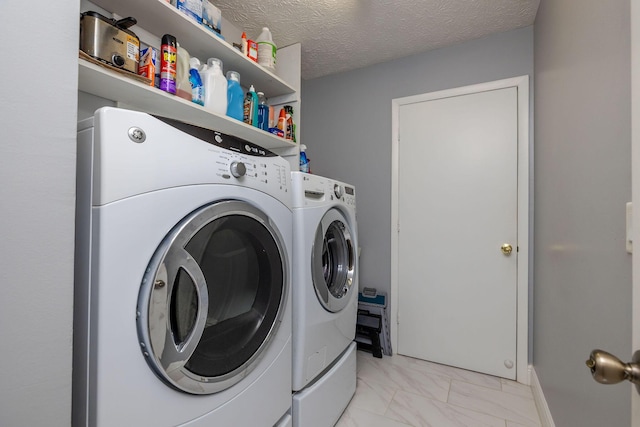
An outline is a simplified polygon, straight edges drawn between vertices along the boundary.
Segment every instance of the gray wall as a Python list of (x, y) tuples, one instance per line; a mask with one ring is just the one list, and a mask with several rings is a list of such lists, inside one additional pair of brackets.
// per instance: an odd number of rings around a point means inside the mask
[[(72, 323), (75, 181), (75, 154), (77, 79), (78, 1), (35, 0), (26, 6), (23, 2), (0, 1), (0, 32), (3, 36), (3, 56), (0, 152), (0, 273), (0, 336), (2, 352), (0, 370), (0, 426), (69, 426), (71, 417)], [(34, 24), (34, 15), (41, 18)]]
[(362, 69), (303, 82), (301, 140), (307, 147), (313, 173), (332, 177), (355, 185), (357, 197), (357, 214), (361, 253), (360, 286), (375, 287), (390, 294), (391, 190), (391, 100), (396, 98), (517, 76), (533, 74), (533, 28), (527, 27), (406, 58)]
[(592, 348), (603, 348), (626, 360), (631, 357), (631, 256), (625, 252), (625, 204), (631, 197), (630, 74), (630, 0), (568, 0), (562, 1), (542, 0), (535, 24), (535, 203), (534, 365), (556, 425), (560, 427), (630, 426), (630, 389), (628, 385), (604, 386), (593, 382), (584, 364)]

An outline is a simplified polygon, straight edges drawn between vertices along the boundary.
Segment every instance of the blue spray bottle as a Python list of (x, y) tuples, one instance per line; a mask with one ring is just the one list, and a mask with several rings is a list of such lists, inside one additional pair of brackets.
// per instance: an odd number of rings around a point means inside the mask
[(200, 61), (194, 57), (190, 59), (189, 82), (191, 83), (192, 91), (192, 102), (196, 103), (200, 105), (204, 106), (204, 89), (201, 77), (198, 70), (200, 66)]
[(306, 155), (306, 145), (302, 144), (300, 146), (300, 160), (299, 158), (300, 171), (307, 173), (310, 173), (310, 165), (309, 160)]

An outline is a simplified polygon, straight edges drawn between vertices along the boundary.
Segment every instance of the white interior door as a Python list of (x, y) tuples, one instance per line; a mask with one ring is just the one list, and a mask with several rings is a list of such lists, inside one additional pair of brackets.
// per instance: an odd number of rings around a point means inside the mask
[[(518, 88), (509, 87), (399, 106), (398, 183), (398, 353), (436, 362), (512, 379), (516, 379), (518, 195)], [(514, 251), (507, 255), (501, 249), (504, 244), (511, 245)]]

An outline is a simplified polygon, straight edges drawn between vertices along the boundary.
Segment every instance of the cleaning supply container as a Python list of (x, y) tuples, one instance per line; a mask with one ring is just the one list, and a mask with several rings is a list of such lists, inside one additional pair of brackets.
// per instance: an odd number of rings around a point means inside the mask
[(240, 121), (243, 121), (244, 115), (244, 92), (240, 84), (240, 74), (235, 71), (228, 71), (227, 74), (228, 85), (227, 92), (227, 116), (231, 117)]
[(286, 113), (283, 107), (280, 111), (278, 120), (276, 126), (276, 128), (282, 131), (282, 137), (284, 138), (286, 135), (287, 124)]
[(300, 170), (301, 172), (310, 173), (310, 165), (308, 157), (306, 155), (306, 145), (302, 144), (300, 146), (300, 157), (299, 162)]
[(246, 95), (244, 99), (244, 105), (243, 118), (244, 122), (253, 126), (258, 127), (258, 97), (253, 85), (251, 85), (249, 90)]
[(227, 112), (227, 95), (228, 83), (222, 71), (222, 61), (217, 58), (208, 58), (206, 69), (202, 72), (202, 76), (205, 93), (204, 107), (211, 111), (225, 116)]
[(267, 103), (266, 98), (263, 92), (258, 92), (258, 127), (263, 130), (268, 131), (269, 129), (269, 107)]
[(191, 100), (195, 103), (204, 106), (204, 88), (199, 70), (201, 65), (199, 59), (193, 56), (190, 60), (189, 81), (191, 85), (192, 91), (192, 95)]
[(269, 70), (274, 71), (276, 64), (276, 53), (277, 49), (275, 44), (274, 44), (270, 30), (266, 27), (263, 27), (261, 33), (257, 39), (258, 53), (258, 63)]
[(293, 107), (289, 105), (285, 105), (283, 108), (285, 112), (286, 122), (285, 135), (285, 139), (292, 140), (290, 141), (296, 142), (295, 133), (295, 127), (293, 119)]
[(189, 79), (190, 75), (190, 56), (187, 50), (182, 47), (178, 44), (177, 49), (176, 85), (176, 95), (190, 101), (192, 100), (192, 87)]

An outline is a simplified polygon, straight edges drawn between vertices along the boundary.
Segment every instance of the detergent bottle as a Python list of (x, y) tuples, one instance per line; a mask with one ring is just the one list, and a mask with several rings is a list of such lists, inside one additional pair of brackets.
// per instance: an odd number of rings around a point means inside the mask
[(227, 116), (231, 117), (240, 121), (243, 121), (244, 115), (244, 92), (240, 84), (240, 74), (235, 71), (228, 71), (227, 74), (228, 85), (227, 94)]
[(204, 89), (205, 92), (204, 107), (211, 111), (219, 114), (226, 115), (227, 109), (227, 81), (222, 72), (222, 61), (216, 58), (209, 58), (207, 61), (207, 65), (202, 74)]
[(178, 44), (177, 49), (176, 83), (176, 95), (190, 101), (192, 100), (192, 87), (190, 81), (190, 57), (188, 51)]

